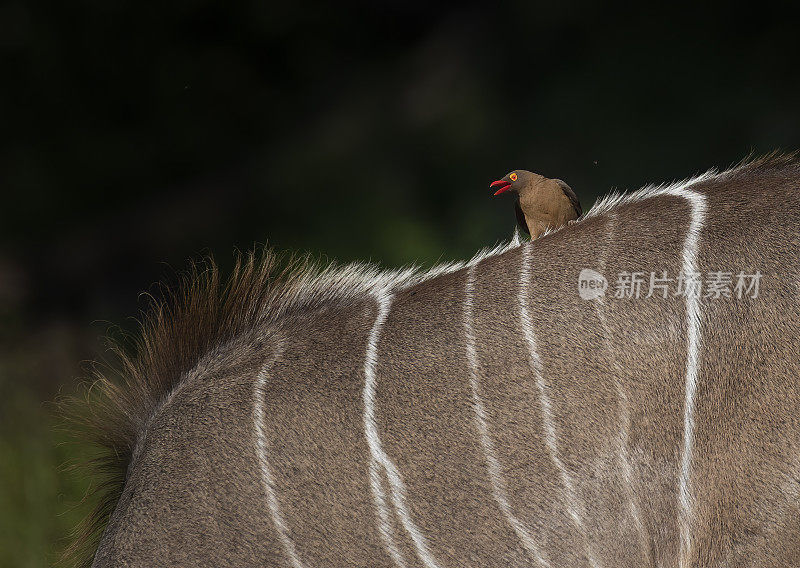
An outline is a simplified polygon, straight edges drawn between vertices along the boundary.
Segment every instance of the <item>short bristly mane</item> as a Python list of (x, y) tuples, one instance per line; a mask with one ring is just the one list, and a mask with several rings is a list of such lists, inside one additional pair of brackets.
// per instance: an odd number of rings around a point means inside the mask
[(761, 170), (778, 169), (797, 164), (798, 152), (782, 153), (777, 151), (761, 157), (749, 156), (734, 166), (720, 173), (715, 169), (711, 169), (703, 173), (687, 179), (666, 184), (651, 184), (632, 192), (623, 192), (613, 191), (600, 198), (594, 205), (581, 219), (585, 219), (606, 214), (626, 204), (643, 200), (655, 196), (664, 194), (678, 188), (687, 188), (706, 181), (722, 181), (750, 174)]
[[(381, 296), (475, 264), (490, 256), (499, 255), (521, 245), (516, 234), (512, 242), (479, 252), (471, 261), (446, 264), (424, 271), (414, 267), (385, 271), (372, 264), (331, 265), (323, 267), (306, 257), (284, 261), (269, 250), (241, 255), (226, 283), (222, 283), (217, 266), (210, 259), (192, 266), (175, 292), (168, 292), (162, 300), (155, 300), (144, 315), (132, 349), (113, 347), (118, 362), (105, 371), (97, 371), (85, 397), (78, 401), (82, 411), (68, 410), (79, 426), (81, 438), (91, 440), (102, 451), (92, 465), (102, 482), (96, 489), (98, 504), (93, 514), (85, 520), (64, 558), (87, 566), (99, 537), (120, 496), (135, 448), (153, 415), (192, 369), (228, 343), (275, 324), (293, 313), (316, 310), (333, 302), (346, 306)], [(773, 154), (763, 158), (747, 161), (720, 174), (712, 171), (691, 180), (670, 186), (650, 186), (629, 194), (612, 194), (599, 200), (584, 218), (603, 215), (625, 204), (663, 193), (668, 188), (756, 173), (764, 169), (776, 169), (797, 163), (796, 155)]]

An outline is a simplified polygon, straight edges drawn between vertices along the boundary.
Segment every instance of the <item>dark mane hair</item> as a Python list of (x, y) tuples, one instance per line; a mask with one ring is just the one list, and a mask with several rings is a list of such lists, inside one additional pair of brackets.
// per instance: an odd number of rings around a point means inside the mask
[[(99, 450), (88, 466), (99, 481), (93, 492), (98, 501), (95, 510), (75, 530), (72, 543), (63, 554), (62, 561), (88, 567), (103, 530), (121, 495), (129, 466), (140, 432), (157, 408), (187, 373), (216, 348), (251, 331), (274, 325), (293, 311), (314, 309), (331, 302), (360, 302), (380, 294), (397, 290), (463, 267), (518, 246), (520, 241), (516, 240), (480, 253), (469, 262), (443, 265), (426, 272), (411, 268), (383, 272), (373, 265), (361, 264), (322, 267), (307, 256), (282, 258), (268, 249), (239, 254), (230, 276), (223, 283), (218, 267), (211, 258), (192, 264), (174, 291), (166, 291), (161, 299), (153, 298), (144, 314), (130, 348), (112, 341), (113, 362), (106, 366), (97, 366), (83, 395), (67, 399), (61, 404), (80, 440), (91, 443)], [(748, 175), (762, 170), (798, 167), (797, 153), (787, 154), (774, 153), (758, 158), (748, 158), (718, 177)], [(593, 210), (599, 215), (623, 202), (626, 196), (612, 196), (598, 201)]]
[(93, 444), (99, 450), (87, 466), (101, 480), (92, 493), (99, 500), (93, 513), (76, 528), (73, 541), (61, 559), (79, 566), (88, 566), (100, 536), (121, 494), (127, 471), (140, 429), (161, 399), (179, 383), (183, 375), (214, 347), (264, 323), (275, 314), (276, 299), (286, 294), (313, 269), (307, 258), (291, 259), (279, 270), (280, 259), (269, 250), (260, 255), (253, 252), (239, 256), (226, 284), (221, 283), (218, 267), (211, 258), (192, 264), (175, 291), (166, 291), (161, 299), (151, 298), (149, 309), (144, 313), (132, 346), (127, 349), (118, 342), (110, 341), (113, 363), (93, 368), (90, 385), (82, 397), (67, 399), (64, 403), (67, 416), (78, 437)]
[(791, 152), (784, 152), (779, 150), (775, 150), (771, 152), (763, 155), (758, 155), (754, 152), (752, 152), (738, 163), (729, 169), (726, 173), (737, 175), (746, 174), (755, 171), (768, 169), (776, 170), (800, 165), (800, 150), (796, 150)]

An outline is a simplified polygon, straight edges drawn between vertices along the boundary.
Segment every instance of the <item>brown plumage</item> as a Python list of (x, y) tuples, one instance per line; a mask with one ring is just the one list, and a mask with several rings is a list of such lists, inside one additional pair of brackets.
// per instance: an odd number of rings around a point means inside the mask
[(498, 188), (495, 195), (509, 191), (517, 195), (515, 209), (519, 227), (534, 240), (549, 229), (556, 229), (568, 224), (581, 216), (582, 210), (579, 200), (571, 188), (562, 180), (548, 178), (526, 170), (515, 170), (489, 185), (493, 188)]

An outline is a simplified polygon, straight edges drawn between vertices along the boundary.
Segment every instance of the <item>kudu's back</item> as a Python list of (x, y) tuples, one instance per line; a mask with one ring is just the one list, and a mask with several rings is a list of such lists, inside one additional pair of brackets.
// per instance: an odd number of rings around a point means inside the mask
[(162, 396), (137, 439), (120, 498), (100, 542), (93, 565), (456, 567), (529, 566), (800, 566), (800, 286), (800, 169), (789, 160), (774, 160), (600, 204), (582, 222), (432, 278), (363, 276), (373, 281), (361, 291), (292, 311), (240, 339), (218, 347)]

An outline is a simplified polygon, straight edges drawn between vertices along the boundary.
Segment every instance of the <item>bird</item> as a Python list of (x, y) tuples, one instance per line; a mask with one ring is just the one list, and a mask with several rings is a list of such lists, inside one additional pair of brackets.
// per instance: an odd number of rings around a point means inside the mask
[(495, 196), (508, 192), (516, 194), (515, 211), (518, 224), (521, 230), (535, 240), (549, 229), (557, 229), (572, 223), (582, 215), (582, 209), (578, 198), (570, 186), (560, 179), (551, 179), (526, 170), (514, 170), (502, 178), (491, 183), (489, 188), (496, 188)]

